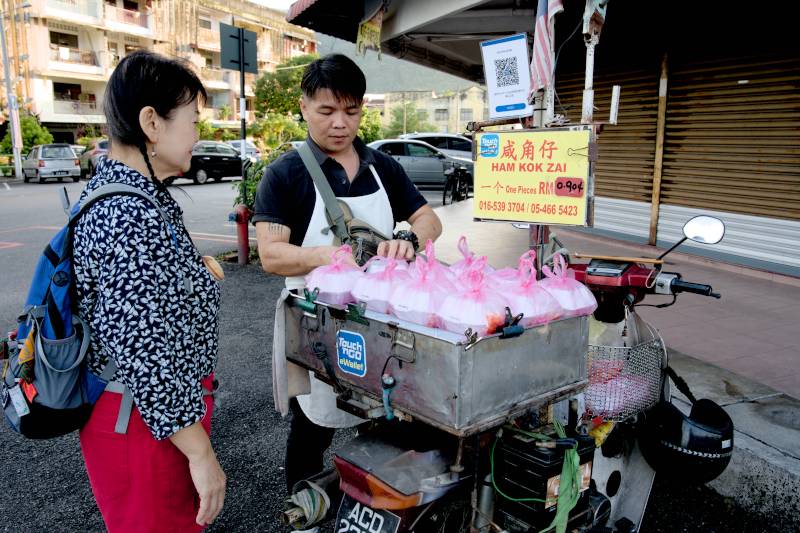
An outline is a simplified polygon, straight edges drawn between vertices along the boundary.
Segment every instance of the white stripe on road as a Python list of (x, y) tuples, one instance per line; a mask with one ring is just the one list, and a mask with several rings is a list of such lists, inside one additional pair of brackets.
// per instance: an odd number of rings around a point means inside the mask
[(5, 186), (6, 190), (11, 190), (11, 188), (9, 184), (4, 182), (3, 185)]

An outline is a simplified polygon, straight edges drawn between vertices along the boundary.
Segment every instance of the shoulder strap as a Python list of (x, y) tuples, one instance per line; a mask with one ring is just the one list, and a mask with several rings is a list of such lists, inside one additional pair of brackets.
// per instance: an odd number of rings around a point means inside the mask
[(79, 210), (69, 219), (69, 225), (73, 226), (86, 211), (96, 202), (102, 199), (112, 196), (136, 196), (144, 199), (150, 203), (156, 210), (167, 225), (171, 227), (171, 222), (161, 206), (154, 197), (135, 187), (129, 185), (117, 183), (111, 183), (99, 187), (89, 194), (80, 205)]
[(349, 233), (346, 226), (345, 216), (321, 168), (307, 143), (303, 143), (296, 148), (306, 168), (309, 172), (323, 200), (324, 204), (333, 224), (333, 230), (342, 243), (346, 243), (349, 238)]

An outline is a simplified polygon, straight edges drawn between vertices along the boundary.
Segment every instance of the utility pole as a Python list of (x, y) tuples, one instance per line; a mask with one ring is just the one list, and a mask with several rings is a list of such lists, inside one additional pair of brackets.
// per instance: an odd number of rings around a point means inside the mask
[[(21, 130), (19, 120), (18, 105), (16, 93), (12, 88), (10, 67), (8, 58), (5, 29), (5, 18), (8, 14), (8, 10), (0, 13), (0, 43), (2, 50), (2, 54), (6, 91), (9, 110), (9, 115), (15, 172), (15, 177), (19, 179), (22, 175), (21, 162), (21, 156), (22, 140), (19, 138)], [(29, 8), (31, 4), (27, 2), (12, 10)]]

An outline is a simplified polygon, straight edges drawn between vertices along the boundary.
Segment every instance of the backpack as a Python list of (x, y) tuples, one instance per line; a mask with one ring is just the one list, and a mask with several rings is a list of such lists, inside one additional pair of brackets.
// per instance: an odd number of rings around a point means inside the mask
[[(75, 225), (94, 203), (107, 197), (120, 195), (141, 197), (154, 206), (168, 227), (175, 244), (176, 236), (167, 216), (153, 197), (134, 187), (122, 184), (108, 184), (99, 187), (68, 210), (68, 223), (49, 241), (37, 263), (23, 311), (18, 320), (18, 328), (0, 352), (2, 359), (2, 379), (0, 383), (0, 400), (7, 423), (15, 431), (28, 438), (45, 439), (61, 436), (81, 428), (89, 418), (94, 403), (98, 400), (117, 368), (112, 358), (99, 377), (89, 371), (86, 361), (91, 332), (88, 324), (83, 323), (76, 313), (77, 302), (72, 262), (73, 236)], [(69, 203), (64, 189), (65, 210)]]

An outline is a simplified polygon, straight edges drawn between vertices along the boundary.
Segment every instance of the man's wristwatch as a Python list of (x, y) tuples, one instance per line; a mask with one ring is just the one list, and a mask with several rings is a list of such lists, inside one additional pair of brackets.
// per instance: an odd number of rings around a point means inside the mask
[(415, 251), (419, 249), (419, 241), (417, 236), (414, 232), (407, 230), (400, 230), (394, 234), (393, 239), (398, 240), (403, 240), (407, 241), (411, 243)]

